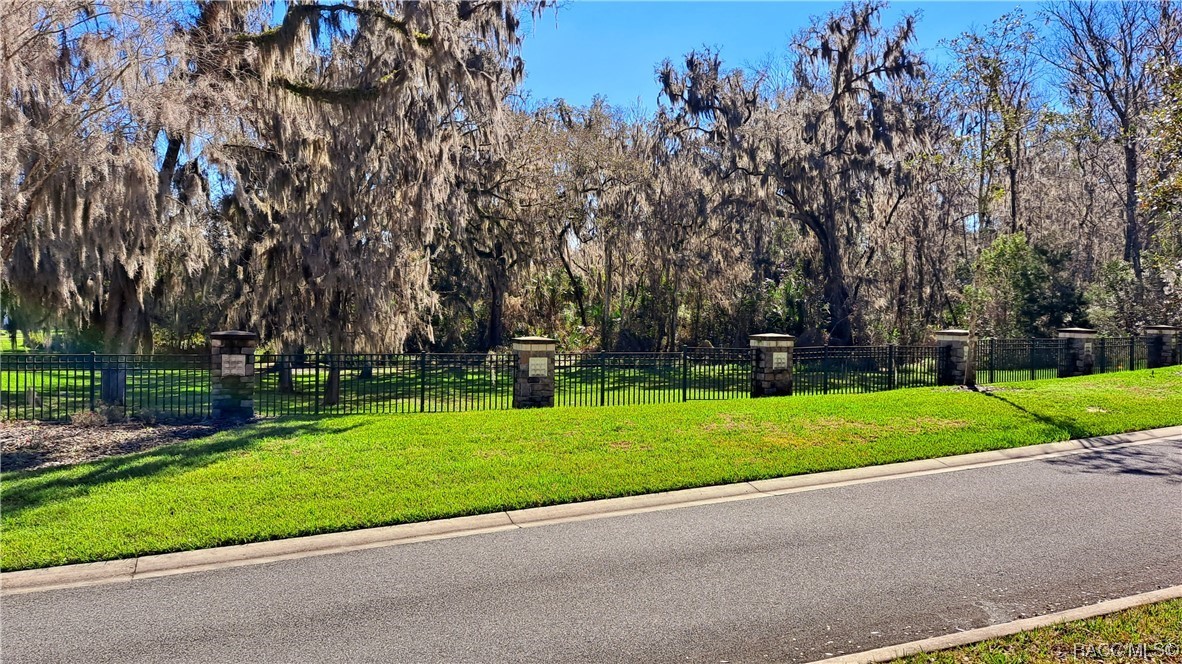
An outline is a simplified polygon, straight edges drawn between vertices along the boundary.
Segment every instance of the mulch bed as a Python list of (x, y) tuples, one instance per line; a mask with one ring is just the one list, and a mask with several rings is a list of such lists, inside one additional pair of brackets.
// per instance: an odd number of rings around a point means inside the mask
[(207, 424), (157, 424), (151, 426), (136, 422), (90, 426), (82, 426), (64, 423), (47, 423), (23, 421), (1, 421), (0, 426), (0, 471), (31, 470), (86, 462), (108, 457), (139, 452), (210, 435), (218, 431), (219, 427)]

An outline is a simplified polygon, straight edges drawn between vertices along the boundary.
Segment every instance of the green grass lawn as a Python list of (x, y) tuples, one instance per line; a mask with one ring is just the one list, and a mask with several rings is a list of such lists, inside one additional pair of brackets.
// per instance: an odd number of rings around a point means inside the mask
[(1089, 661), (1122, 664), (1137, 662), (1182, 662), (1182, 600), (1172, 600), (1135, 608), (1100, 617), (1042, 628), (972, 645), (897, 659), (895, 664), (1055, 664), (1072, 661), (1085, 662)]
[(1021, 383), (990, 394), (935, 387), (860, 395), (812, 396), (630, 406), (273, 420), (221, 433), (210, 438), (70, 467), (0, 474), (0, 569), (9, 570), (109, 559), (446, 517), (928, 458), (1178, 424), (1182, 424), (1182, 368)]

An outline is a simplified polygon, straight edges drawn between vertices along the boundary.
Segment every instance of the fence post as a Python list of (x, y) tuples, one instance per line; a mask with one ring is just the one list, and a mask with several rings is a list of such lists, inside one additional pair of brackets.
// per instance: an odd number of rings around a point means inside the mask
[(962, 329), (946, 329), (935, 332), (936, 348), (944, 348), (945, 358), (937, 380), (937, 385), (967, 385), (971, 386), (975, 384), (975, 377), (969, 366), (970, 353), (969, 348), (969, 331)]
[(1058, 373), (1058, 377), (1066, 377), (1091, 375), (1094, 365), (1094, 343), (1097, 333), (1095, 329), (1081, 328), (1060, 328), (1057, 335), (1060, 340), (1060, 355)]
[[(1036, 380), (1035, 362), (1036, 358), (1035, 345), (1034, 341), (1030, 340), (1028, 347), (1027, 357), (1029, 376), (1029, 380)], [(1062, 352), (1061, 343), (1058, 351)]]
[(684, 346), (681, 355), (681, 373), (682, 401), (685, 402), (688, 400), (687, 395), (688, 371), (688, 352)]
[(93, 412), (96, 410), (96, 386), (95, 382), (96, 376), (96, 352), (92, 351), (90, 354), (89, 373), (89, 399), (90, 411)]
[(545, 337), (529, 336), (513, 338), (512, 345), (517, 367), (512, 408), (554, 407), (555, 383), (554, 370), (557, 341)]
[(216, 420), (248, 420), (254, 417), (255, 366), (254, 357), (259, 335), (245, 331), (219, 331), (211, 334), (211, 417)]
[(1182, 363), (1182, 358), (1177, 357), (1177, 339), (1180, 329), (1177, 327), (1166, 325), (1145, 326), (1144, 332), (1147, 348), (1147, 368), (1158, 368)]
[(888, 347), (888, 389), (894, 390), (897, 384), (896, 369), (896, 348), (897, 348), (896, 344), (890, 344)]
[(314, 364), (314, 384), (313, 388), (314, 406), (314, 413), (319, 415), (320, 409), (320, 402), (322, 394), (320, 383), (320, 366), (321, 360), (319, 351), (317, 351), (315, 355)]
[(995, 378), (996, 366), (996, 339), (991, 337), (990, 342), (989, 358), (990, 356), (989, 377), (991, 384), (996, 382)]
[(828, 340), (822, 348), (822, 359), (821, 363), (822, 373), (822, 394), (828, 394), (829, 388), (829, 381)]
[(606, 386), (606, 356), (601, 350), (597, 355), (598, 360), (599, 386), (599, 406), (605, 406)]
[(795, 338), (788, 334), (765, 333), (749, 335), (749, 346), (754, 349), (755, 356), (752, 386), (752, 397), (791, 395), (793, 390), (793, 353)]
[(420, 352), (419, 363), (419, 412), (425, 412), (426, 388), (427, 364), (427, 353), (424, 351)]

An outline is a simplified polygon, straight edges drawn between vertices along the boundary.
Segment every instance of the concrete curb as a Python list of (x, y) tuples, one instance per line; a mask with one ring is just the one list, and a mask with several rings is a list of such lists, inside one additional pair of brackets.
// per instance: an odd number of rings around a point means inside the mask
[(1182, 598), (1182, 586), (1175, 586), (1144, 593), (1110, 600), (1087, 606), (946, 635), (816, 661), (814, 664), (867, 664), (890, 661), (898, 658), (968, 645), (991, 639), (1009, 636), (1017, 633), (1072, 621), (1083, 620), (1153, 603)]
[(102, 584), (201, 571), (485, 533), (740, 500), (771, 497), (800, 492), (1056, 457), (1151, 443), (1182, 435), (1182, 425), (1174, 427), (924, 460), (632, 496), (532, 508), (349, 531), (109, 561), (12, 572), (0, 574), (0, 594), (5, 595)]

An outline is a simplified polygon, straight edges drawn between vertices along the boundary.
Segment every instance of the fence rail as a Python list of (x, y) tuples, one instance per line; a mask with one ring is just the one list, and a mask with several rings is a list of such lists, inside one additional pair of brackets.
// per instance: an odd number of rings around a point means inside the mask
[(794, 350), (793, 365), (794, 392), (800, 394), (848, 394), (874, 392), (909, 387), (936, 386), (943, 354), (936, 346), (903, 346), (889, 345), (860, 347), (801, 347)]
[(511, 408), (515, 365), (512, 354), (327, 354), (313, 353), (301, 355), (262, 354), (256, 360), (256, 410), (260, 415), (436, 412)]
[(0, 411), (6, 419), (63, 420), (78, 412), (100, 410), (124, 417), (153, 415), (181, 419), (199, 419), (209, 415), (210, 397), (209, 355), (146, 355), (14, 353), (0, 357)]
[(1062, 339), (980, 339), (975, 343), (974, 362), (977, 383), (985, 384), (1052, 378), (1057, 377), (1064, 347)]

